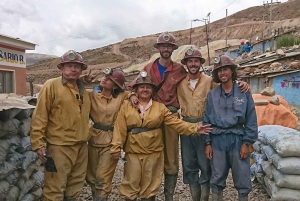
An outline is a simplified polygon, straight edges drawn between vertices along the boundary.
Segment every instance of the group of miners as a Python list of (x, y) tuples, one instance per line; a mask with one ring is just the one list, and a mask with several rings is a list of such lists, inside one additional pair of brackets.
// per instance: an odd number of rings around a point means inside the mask
[[(254, 105), (249, 86), (246, 82), (237, 82), (236, 64), (227, 56), (223, 55), (214, 58), (214, 69), (210, 77), (200, 70), (205, 61), (199, 50), (192, 47), (188, 48), (180, 64), (171, 60), (172, 52), (178, 48), (174, 36), (170, 33), (166, 32), (159, 35), (154, 46), (160, 52), (160, 57), (154, 61), (147, 64), (127, 88), (124, 86), (125, 75), (121, 68), (106, 68), (97, 91), (86, 91), (83, 85), (91, 83), (98, 74), (81, 75), (87, 68), (81, 55), (72, 49), (63, 55), (57, 67), (61, 70), (62, 76), (46, 81), (39, 94), (36, 108), (32, 117), (31, 136), (32, 149), (36, 151), (40, 159), (45, 162), (44, 201), (75, 201), (86, 181), (91, 186), (93, 201), (107, 201), (112, 188), (112, 181), (118, 161), (124, 162), (124, 174), (120, 188), (120, 197), (127, 201), (140, 199), (144, 201), (154, 201), (164, 176), (164, 201), (172, 201), (177, 181), (179, 169), (179, 134), (180, 136), (182, 165), (183, 169), (183, 183), (189, 184), (192, 201), (209, 201), (210, 190), (214, 201), (223, 200), (223, 190), (226, 186), (226, 179), (231, 168), (234, 185), (238, 192), (239, 200), (243, 201), (248, 200), (248, 195), (251, 190), (249, 146), (257, 140), (257, 123)], [(123, 158), (121, 151), (126, 152)]]

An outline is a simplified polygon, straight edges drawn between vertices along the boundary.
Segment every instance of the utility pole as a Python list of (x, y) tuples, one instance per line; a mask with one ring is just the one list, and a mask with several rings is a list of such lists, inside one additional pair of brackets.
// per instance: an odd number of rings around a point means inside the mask
[(210, 67), (210, 59), (209, 44), (209, 30), (210, 16), (211, 13), (210, 12), (207, 14), (207, 18), (203, 19), (205, 21), (206, 29), (206, 40), (207, 44), (208, 58), (208, 64)]
[(191, 24), (190, 33), (190, 42), (188, 43), (192, 44), (191, 36), (192, 34), (192, 22), (201, 21), (203, 20), (195, 19), (193, 20), (191, 20)]
[(263, 34), (264, 30), (264, 16), (265, 16), (263, 13), (262, 18), (262, 28), (261, 33), (262, 31), (261, 40), (265, 39), (264, 38), (264, 32)]
[(226, 37), (226, 43), (225, 47), (227, 47), (227, 19), (228, 13), (226, 8), (226, 27), (225, 31)]

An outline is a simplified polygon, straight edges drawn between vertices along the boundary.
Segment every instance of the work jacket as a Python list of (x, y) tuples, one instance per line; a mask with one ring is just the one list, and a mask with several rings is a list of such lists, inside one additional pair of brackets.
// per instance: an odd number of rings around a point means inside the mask
[(36, 107), (32, 117), (31, 130), (31, 134), (30, 134), (32, 149), (36, 150), (39, 148), (44, 147), (46, 142), (55, 145), (73, 145), (78, 143), (87, 141), (90, 137), (89, 130), (89, 116), (91, 103), (89, 97), (80, 80), (77, 81), (78, 90), (73, 87), (74, 86), (70, 84), (62, 77), (51, 79), (44, 84), (39, 94)]
[[(153, 101), (151, 106), (144, 115), (136, 108), (132, 106), (129, 101), (125, 100), (118, 114), (114, 128), (112, 144), (111, 151), (113, 153), (119, 152), (122, 148), (127, 153), (137, 153), (148, 154), (160, 151), (164, 149), (162, 131), (160, 127), (163, 123), (172, 128), (177, 130), (180, 133), (187, 134), (192, 134), (197, 133), (197, 124), (193, 124), (185, 122), (181, 120), (175, 115), (170, 112), (166, 107), (166, 106), (156, 101)], [(154, 129), (136, 134), (132, 134), (131, 129), (140, 127)]]

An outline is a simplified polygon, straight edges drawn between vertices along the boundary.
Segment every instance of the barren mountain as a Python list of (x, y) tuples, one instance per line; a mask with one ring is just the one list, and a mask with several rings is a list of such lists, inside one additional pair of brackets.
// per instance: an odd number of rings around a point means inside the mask
[[(95, 69), (99, 70), (108, 67), (119, 67), (126, 68), (149, 60), (153, 54), (158, 52), (153, 46), (159, 33), (157, 34), (123, 40), (123, 41), (103, 47), (88, 50), (81, 52), (84, 59), (90, 69)], [(227, 38), (232, 40), (227, 45), (238, 45), (241, 39), (247, 39), (254, 42), (256, 38), (268, 37), (268, 32), (269, 24), (264, 22), (269, 20), (269, 6), (257, 6), (251, 7), (231, 15), (227, 19)], [(287, 2), (278, 4), (272, 6), (272, 28), (280, 31), (280, 33), (296, 30), (300, 28), (300, 0), (290, 0)], [(37, 84), (43, 84), (47, 79), (61, 75), (56, 66), (59, 62), (59, 57), (52, 59), (47, 59), (27, 67), (27, 78)], [(224, 18), (209, 24), (210, 52), (210, 57), (214, 56), (214, 49), (225, 47), (225, 40), (226, 19)], [(192, 28), (192, 44), (198, 47), (202, 47), (201, 50), (203, 57), (207, 58), (206, 46), (206, 37), (205, 26)], [(190, 29), (173, 32), (179, 45), (184, 45), (189, 44)], [(263, 14), (265, 15), (264, 20), (263, 22)]]
[(47, 59), (57, 58), (58, 57), (54, 55), (50, 55), (35, 53), (26, 53), (26, 62), (27, 66), (29, 66), (35, 64), (40, 61), (43, 61)]

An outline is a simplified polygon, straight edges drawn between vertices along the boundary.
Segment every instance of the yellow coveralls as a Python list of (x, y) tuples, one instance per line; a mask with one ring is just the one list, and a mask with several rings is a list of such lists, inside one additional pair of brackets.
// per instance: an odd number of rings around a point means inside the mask
[[(90, 130), (91, 136), (88, 145), (89, 154), (87, 174), (86, 178), (89, 185), (91, 186), (93, 194), (100, 197), (107, 198), (111, 192), (112, 186), (112, 181), (116, 166), (117, 166), (118, 160), (114, 160), (111, 156), (110, 151), (113, 132), (110, 130), (103, 130), (92, 127)], [(100, 93), (89, 92), (89, 96), (91, 101), (91, 107), (90, 116), (94, 123), (103, 125), (113, 127), (119, 110), (123, 102), (128, 96), (128, 92), (123, 92), (119, 94), (116, 98), (111, 97), (107, 98)]]
[[(127, 161), (124, 167), (124, 177), (120, 189), (121, 198), (134, 199), (138, 197), (143, 198), (149, 198), (157, 194), (161, 183), (164, 169), (164, 155), (163, 151), (164, 147), (161, 125), (164, 124), (175, 129), (180, 133), (187, 134), (197, 133), (197, 125), (185, 122), (174, 116), (166, 106), (156, 101), (152, 101), (152, 106), (146, 111), (145, 115), (140, 114), (138, 109), (131, 106), (129, 102), (125, 100), (123, 105), (122, 105), (115, 124), (111, 150), (111, 153), (115, 153), (121, 151), (121, 147), (126, 153), (125, 158)], [(134, 135), (130, 130), (138, 127), (144, 127), (153, 129), (154, 130), (142, 132)]]
[(77, 80), (78, 91), (62, 77), (47, 80), (39, 94), (37, 104), (34, 112), (32, 118), (30, 139), (33, 151), (46, 146), (46, 154), (54, 159), (57, 170), (55, 173), (45, 171), (45, 175), (44, 188), (43, 192), (45, 201), (62, 201), (64, 198), (69, 199), (75, 199), (79, 194), (84, 184), (87, 169), (88, 155), (87, 141), (90, 136), (88, 131), (89, 127), (89, 116), (91, 103), (88, 95), (81, 81)]

